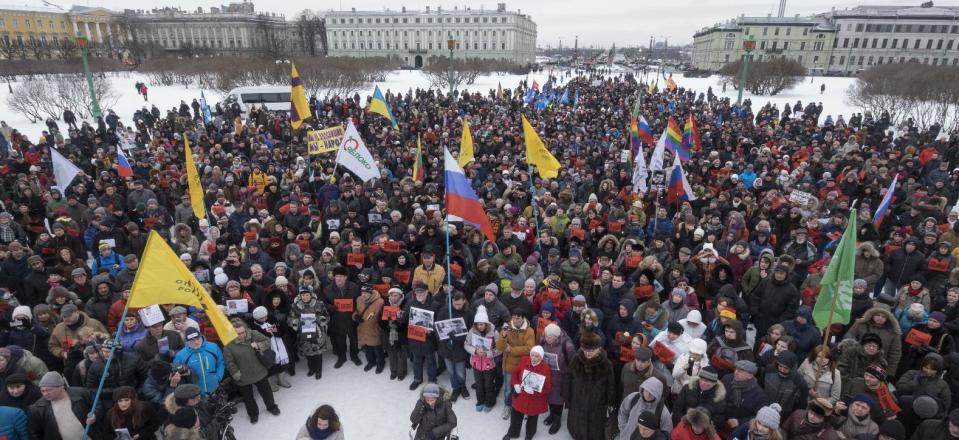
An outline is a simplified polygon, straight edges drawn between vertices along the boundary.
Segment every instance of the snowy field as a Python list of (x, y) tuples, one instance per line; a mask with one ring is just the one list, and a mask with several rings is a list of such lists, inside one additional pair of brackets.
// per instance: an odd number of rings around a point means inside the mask
[[(373, 371), (368, 372), (348, 361), (341, 369), (332, 369), (336, 357), (329, 353), (324, 356), (323, 378), (319, 381), (307, 376), (304, 361), (299, 365), (298, 374), (291, 378), (292, 389), (281, 388), (275, 396), (282, 413), (280, 417), (275, 417), (266, 412), (259, 399), (260, 417), (258, 425), (250, 425), (242, 403), (233, 423), (239, 440), (267, 439), (274, 440), (294, 440), (298, 431), (315, 408), (323, 404), (331, 404), (340, 416), (347, 440), (363, 439), (378, 440), (409, 440), (410, 423), (409, 418), (421, 390), (410, 391), (411, 374), (402, 382), (389, 379), (389, 368), (377, 376)], [(501, 419), (502, 395), (497, 401), (497, 406), (487, 413), (480, 413), (475, 410), (475, 394), (471, 390), (471, 400), (460, 399), (453, 405), (458, 421), (458, 435), (461, 440), (499, 440), (507, 433), (508, 421)], [(564, 411), (563, 427), (553, 437), (548, 434), (548, 426), (541, 424), (545, 416), (540, 417), (539, 426), (535, 439), (572, 440), (567, 430)], [(444, 372), (437, 380), (442, 387), (449, 389), (449, 378)], [(467, 386), (473, 383), (472, 370), (467, 370)], [(412, 374), (412, 364), (408, 365)]]
[[(110, 78), (115, 93), (120, 97), (112, 107), (103, 103), (104, 111), (111, 107), (124, 121), (128, 121), (133, 113), (144, 106), (156, 105), (163, 112), (172, 107), (178, 106), (182, 99), (188, 103), (200, 96), (200, 89), (195, 87), (173, 86), (157, 86), (149, 83), (145, 74), (123, 72), (111, 74)], [(754, 96), (746, 92), (743, 97), (752, 99), (755, 108), (769, 102), (776, 103), (781, 110), (786, 103), (793, 104), (798, 100), (805, 104), (810, 101), (822, 102), (824, 106), (823, 119), (827, 114), (835, 118), (842, 113), (848, 120), (850, 114), (855, 110), (846, 103), (846, 91), (855, 79), (842, 77), (807, 77), (794, 88), (774, 97)], [(548, 72), (525, 75), (495, 74), (481, 77), (466, 89), (485, 93), (501, 84), (503, 88), (513, 88), (523, 79), (545, 83)], [(377, 84), (384, 92), (405, 93), (409, 88), (429, 88), (429, 81), (418, 71), (399, 70), (389, 74), (386, 81)], [(27, 118), (10, 110), (7, 105), (8, 89), (0, 84), (0, 107), (5, 110), (0, 116), (0, 120), (28, 135), (31, 140), (36, 140), (46, 127), (42, 122), (31, 124)], [(679, 86), (705, 93), (710, 86), (715, 94), (736, 99), (736, 91), (730, 86), (724, 94), (718, 76), (703, 78), (686, 78), (680, 73), (673, 77)], [(134, 83), (147, 81), (149, 101), (145, 102), (135, 91)], [(220, 94), (211, 90), (203, 90), (211, 106), (224, 97)], [(363, 99), (373, 93), (373, 83), (359, 93)], [(826, 93), (820, 94), (821, 84), (826, 84)], [(63, 129), (63, 121), (58, 121)], [(561, 72), (557, 71), (555, 75), (560, 76)], [(17, 81), (12, 85), (17, 88)]]

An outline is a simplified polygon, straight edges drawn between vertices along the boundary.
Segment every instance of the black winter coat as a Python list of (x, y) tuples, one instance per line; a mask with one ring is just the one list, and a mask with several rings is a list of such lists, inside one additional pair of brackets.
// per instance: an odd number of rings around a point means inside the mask
[[(460, 336), (452, 336), (445, 340), (438, 341), (438, 353), (442, 358), (457, 362), (465, 362), (470, 358), (464, 347), (467, 333)], [(459, 318), (463, 318), (466, 324), (467, 329), (472, 328), (474, 316), (474, 312), (470, 310), (467, 304), (464, 304), (463, 310), (452, 309), (453, 314), (451, 319), (449, 313), (449, 307), (445, 305), (439, 307), (439, 311), (437, 315), (436, 321)]]
[[(62, 440), (57, 427), (57, 423), (51, 403), (44, 399), (40, 399), (30, 408), (28, 420), (28, 428), (31, 439), (44, 440)], [(81, 424), (86, 424), (87, 414), (91, 412), (93, 397), (89, 390), (77, 386), (65, 389), (71, 401), (71, 410)], [(92, 429), (90, 438), (108, 438), (113, 433), (103, 436), (102, 432)], [(94, 413), (98, 419), (103, 417), (102, 411), (98, 411)]]
[(885, 272), (887, 279), (895, 283), (897, 288), (909, 282), (914, 275), (922, 272), (925, 265), (926, 258), (918, 249), (911, 253), (907, 253), (903, 247), (891, 253), (887, 258), (885, 262)]
[(562, 395), (569, 409), (568, 424), (568, 429), (573, 439), (584, 439), (588, 440), (605, 438), (607, 408), (616, 404), (615, 399), (616, 384), (612, 366), (605, 352), (601, 350), (597, 355), (589, 360), (582, 351), (578, 351), (573, 357), (568, 366), (567, 380), (563, 384)]
[[(449, 435), (457, 425), (457, 419), (452, 407), (452, 403), (447, 400), (444, 396), (440, 396), (433, 407), (426, 404), (423, 398), (418, 399), (410, 418), (411, 422), (416, 429), (414, 440), (442, 439)], [(428, 438), (428, 433), (431, 434)]]
[(700, 388), (698, 382), (698, 378), (689, 381), (691, 382), (683, 387), (674, 403), (673, 410), (673, 419), (674, 425), (677, 425), (690, 408), (702, 407), (708, 410), (714, 424), (721, 427), (722, 423), (726, 418), (726, 398), (727, 392), (723, 383), (719, 381), (711, 390), (703, 392)]
[[(435, 329), (430, 329), (424, 342), (419, 341), (407, 338), (408, 345), (408, 349), (411, 354), (424, 355), (431, 355), (437, 351), (437, 344), (438, 340)], [(404, 326), (408, 325), (410, 321), (410, 309), (415, 308), (427, 310), (434, 312), (434, 323), (438, 308), (432, 296), (428, 296), (425, 302), (421, 302), (416, 299), (415, 295), (411, 295), (407, 302), (403, 311), (402, 317), (398, 319), (399, 323)]]
[(750, 313), (754, 320), (756, 327), (757, 334), (765, 335), (768, 328), (773, 325), (795, 317), (799, 304), (800, 297), (798, 289), (788, 280), (779, 281), (774, 278), (768, 278), (760, 283), (750, 296)]
[(325, 302), (330, 313), (331, 323), (328, 331), (332, 334), (347, 334), (350, 328), (355, 328), (356, 324), (353, 320), (353, 312), (336, 312), (335, 299), (350, 299), (354, 304), (355, 310), (355, 301), (359, 294), (359, 289), (357, 285), (348, 280), (342, 288), (337, 287), (334, 281), (329, 283), (323, 291), (322, 300)]

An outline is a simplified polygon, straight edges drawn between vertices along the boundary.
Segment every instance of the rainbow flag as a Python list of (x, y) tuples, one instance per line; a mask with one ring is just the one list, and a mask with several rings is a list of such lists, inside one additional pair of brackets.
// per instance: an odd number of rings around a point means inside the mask
[(635, 158), (638, 151), (640, 147), (640, 142), (638, 126), (637, 117), (630, 117), (629, 127), (630, 139), (630, 158)]
[(413, 171), (412, 177), (414, 182), (418, 182), (423, 181), (425, 173), (424, 174), (423, 163), (422, 148), (419, 134), (417, 137), (417, 145), (414, 162)]
[(687, 147), (692, 153), (699, 153), (701, 150), (701, 143), (698, 128), (692, 114), (690, 114), (687, 119), (683, 131), (683, 145)]
[(665, 135), (665, 147), (671, 151), (674, 154), (680, 157), (681, 161), (688, 161), (690, 158), (690, 151), (683, 145), (681, 132), (678, 125), (672, 117), (669, 117), (667, 129)]

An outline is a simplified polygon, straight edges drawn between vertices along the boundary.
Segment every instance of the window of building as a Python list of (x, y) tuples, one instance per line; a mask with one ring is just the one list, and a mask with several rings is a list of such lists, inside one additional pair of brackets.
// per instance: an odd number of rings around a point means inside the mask
[(844, 48), (848, 48), (849, 46), (849, 38), (844, 38), (842, 47)]
[(760, 49), (763, 50), (766, 48), (766, 41), (761, 41), (760, 44)]
[(408, 24), (408, 20), (407, 18), (403, 18), (402, 21), (402, 23), (406, 24), (407, 22)]
[(476, 42), (473, 43), (473, 48), (474, 50), (478, 50), (478, 43)]
[(931, 49), (932, 47), (933, 41), (932, 39), (928, 39), (927, 42), (926, 49)]
[(380, 22), (380, 18), (376, 18), (375, 21), (376, 24), (380, 24), (381, 20)]
[(772, 46), (772, 50), (776, 50), (778, 45), (778, 41), (773, 41)]
[(854, 38), (852, 47), (854, 48), (858, 48), (859, 44), (859, 38)]
[(787, 27), (786, 30), (786, 34), (788, 37), (791, 33), (791, 27)]
[(25, 20), (25, 24), (27, 29), (30, 29), (31, 27), (31, 22), (29, 20)]
[(864, 24), (860, 23), (856, 25), (856, 32), (863, 32), (864, 26)]
[(787, 41), (788, 42), (784, 42), (783, 48), (784, 52), (786, 50), (788, 50), (789, 42)]
[(805, 50), (806, 42), (801, 42), (800, 45), (800, 50), (803, 51)]
[(919, 39), (917, 38), (916, 40), (913, 48), (915, 49), (919, 49), (921, 43), (921, 39)]
[(937, 58), (933, 58), (932, 60), (932, 64), (933, 66), (938, 65), (938, 60)]
[(433, 23), (433, 18), (427, 18), (427, 23)]
[(763, 30), (763, 36), (769, 35), (768, 34), (768, 27), (764, 27)]
[(461, 18), (457, 18), (459, 17), (455, 18), (455, 23), (459, 23), (461, 22)]
[(420, 22), (420, 18), (415, 18), (414, 21), (414, 23), (419, 24)]
[(505, 43), (501, 43), (501, 50), (506, 50), (506, 45)]
[(488, 19), (489, 21), (488, 17), (484, 17), (483, 19), (483, 23), (488, 23)]
[(774, 35), (777, 36), (778, 36), (780, 32), (780, 28), (778, 27), (777, 26), (774, 30)]
[(954, 40), (949, 40), (947, 44), (947, 50), (952, 50), (953, 48), (953, 46)]
[(479, 17), (474, 17), (473, 19), (473, 23), (479, 23)]
[(882, 45), (880, 46), (884, 49), (888, 48), (887, 47), (888, 40), (889, 39), (885, 38), (882, 41)]
[(844, 65), (845, 63), (845, 56), (840, 56), (839, 65)]
[(941, 50), (943, 47), (944, 41), (943, 39), (939, 39), (937, 43), (937, 50)]
[(878, 43), (878, 38), (874, 38), (872, 41), (872, 48), (876, 48)]
[(868, 59), (868, 64), (866, 65), (872, 65), (874, 60), (874, 57), (872, 56), (871, 55)]

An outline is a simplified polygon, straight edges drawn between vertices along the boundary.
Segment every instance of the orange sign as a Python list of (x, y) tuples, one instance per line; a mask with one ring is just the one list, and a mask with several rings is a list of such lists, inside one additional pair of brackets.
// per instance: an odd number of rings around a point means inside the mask
[(384, 251), (389, 252), (398, 252), (401, 250), (401, 246), (400, 242), (391, 240), (390, 241), (386, 241), (383, 246)]
[(389, 321), (394, 320), (398, 318), (398, 314), (400, 310), (399, 306), (384, 306), (383, 309), (382, 318), (380, 319)]
[(912, 328), (907, 334), (905, 341), (907, 344), (915, 346), (927, 346), (931, 341), (933, 337), (929, 334), (918, 330), (918, 329)]
[(617, 233), (621, 232), (623, 226), (623, 222), (621, 221), (615, 221), (608, 224), (610, 232)]
[(404, 271), (395, 271), (393, 274), (393, 278), (398, 282), (402, 284), (409, 284), (411, 276), (411, 272), (407, 270)]
[(570, 237), (574, 237), (579, 239), (581, 240), (585, 240), (585, 232), (586, 231), (581, 228), (571, 228), (570, 227), (569, 232)]
[(633, 361), (635, 358), (635, 353), (630, 344), (628, 345), (622, 345), (620, 348), (620, 361), (626, 363)]
[(659, 360), (665, 364), (671, 364), (675, 358), (676, 354), (662, 343), (658, 342), (651, 347), (653, 353)]
[(381, 296), (385, 297), (388, 296), (388, 292), (390, 285), (385, 283), (380, 283), (382, 284), (375, 284), (372, 286), (374, 290), (378, 292)]
[(334, 300), (335, 308), (337, 312), (346, 313), (352, 313), (353, 311), (354, 302), (352, 299), (344, 298), (338, 298)]
[(451, 263), (450, 266), (451, 273), (457, 278), (460, 278), (462, 275), (462, 266), (456, 263)]
[(355, 266), (358, 268), (362, 268), (363, 264), (364, 264), (365, 258), (364, 254), (360, 253), (347, 253), (347, 266)]
[(407, 335), (408, 339), (417, 341), (422, 342), (426, 342), (427, 334), (428, 330), (424, 327), (415, 325), (409, 325), (408, 328)]
[(625, 266), (628, 268), (637, 268), (642, 259), (642, 256), (638, 255), (630, 255), (625, 257)]

